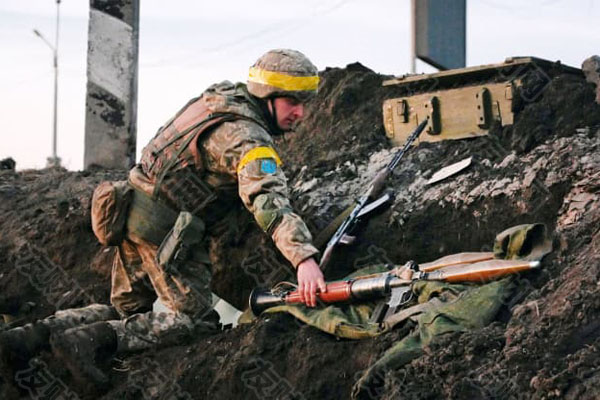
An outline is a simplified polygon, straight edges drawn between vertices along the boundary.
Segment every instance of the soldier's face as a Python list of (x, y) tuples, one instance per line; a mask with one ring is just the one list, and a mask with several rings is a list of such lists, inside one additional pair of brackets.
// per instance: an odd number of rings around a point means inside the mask
[(304, 115), (304, 104), (292, 97), (278, 97), (269, 103), (276, 111), (277, 124), (282, 131), (290, 131), (301, 121)]

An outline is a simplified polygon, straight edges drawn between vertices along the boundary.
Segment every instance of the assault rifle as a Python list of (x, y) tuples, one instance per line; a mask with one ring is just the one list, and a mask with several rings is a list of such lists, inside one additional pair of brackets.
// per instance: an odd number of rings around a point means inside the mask
[[(420, 280), (431, 281), (443, 281), (452, 283), (465, 282), (472, 282), (483, 283), (515, 273), (536, 268), (540, 265), (540, 261), (506, 260), (493, 258), (493, 253), (461, 253), (442, 258), (430, 263), (419, 265), (411, 261), (402, 266), (396, 267), (387, 272), (327, 283), (327, 291), (322, 293), (317, 290), (317, 298), (324, 303), (355, 302), (386, 298), (387, 300), (383, 307), (376, 308), (370, 322), (382, 323), (396, 313), (399, 308), (411, 300), (412, 294), (411, 288), (413, 283)], [(301, 295), (297, 290), (283, 289), (280, 284), (270, 290), (258, 288), (252, 291), (249, 302), (252, 312), (257, 316), (267, 309), (278, 305), (303, 303)]]
[(356, 205), (352, 210), (333, 235), (328, 242), (320, 262), (320, 268), (324, 270), (331, 257), (333, 250), (339, 243), (348, 244), (352, 242), (354, 238), (348, 235), (355, 227), (360, 217), (372, 209), (377, 207), (390, 199), (390, 195), (385, 195), (378, 199), (377, 198), (383, 190), (384, 184), (387, 178), (396, 167), (403, 156), (413, 143), (426, 127), (429, 117), (420, 123), (407, 139), (402, 149), (397, 152), (389, 164), (377, 174), (364, 195), (359, 198)]

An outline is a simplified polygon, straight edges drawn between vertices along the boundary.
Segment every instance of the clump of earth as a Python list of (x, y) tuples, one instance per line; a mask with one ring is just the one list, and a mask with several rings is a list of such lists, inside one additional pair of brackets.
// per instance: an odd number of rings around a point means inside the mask
[[(581, 76), (557, 72), (535, 101), (523, 103), (511, 127), (494, 127), (488, 136), (465, 140), (420, 144), (407, 154), (387, 184), (396, 195), (390, 207), (373, 216), (359, 231), (357, 243), (337, 251), (327, 272), (327, 279), (337, 279), (363, 266), (376, 263), (427, 262), (448, 254), (466, 251), (489, 251), (497, 233), (516, 224), (543, 222), (553, 237), (554, 251), (544, 259), (541, 269), (518, 276), (518, 288), (492, 324), (482, 329), (443, 337), (431, 344), (423, 355), (399, 370), (388, 372), (370, 394), (374, 398), (390, 399), (555, 398), (599, 398), (600, 366), (600, 108), (595, 102), (594, 86)], [(176, 347), (139, 353), (109, 361), (110, 384), (98, 390), (76, 381), (46, 352), (39, 357), (51, 378), (60, 381), (83, 398), (120, 399), (207, 398), (220, 399), (347, 398), (361, 373), (406, 333), (393, 331), (365, 341), (340, 340), (283, 314), (272, 314), (212, 335), (201, 335)], [(90, 226), (90, 200), (93, 189), (100, 181), (125, 179), (127, 171), (92, 170), (73, 172), (58, 168), (18, 171), (9, 163), (0, 172), (0, 313), (7, 316), (3, 329), (52, 314), (55, 310), (82, 306), (92, 302), (108, 303), (113, 248), (98, 245)], [(310, 105), (302, 127), (278, 140), (295, 209), (306, 219), (315, 236), (359, 196), (380, 168), (386, 165), (395, 150), (385, 136), (381, 114), (382, 101), (396, 96), (395, 89), (380, 85), (386, 78), (357, 63), (323, 71), (319, 96)], [(245, 309), (251, 288), (293, 278), (293, 272), (242, 206), (232, 214), (231, 228), (211, 236), (210, 253), (213, 264), (213, 292), (240, 309)], [(472, 164), (462, 172), (433, 185), (426, 183), (438, 169), (471, 156)], [(5, 381), (0, 382), (0, 398), (29, 397), (26, 388)], [(44, 260), (49, 275), (32, 275), (28, 266), (33, 258)]]

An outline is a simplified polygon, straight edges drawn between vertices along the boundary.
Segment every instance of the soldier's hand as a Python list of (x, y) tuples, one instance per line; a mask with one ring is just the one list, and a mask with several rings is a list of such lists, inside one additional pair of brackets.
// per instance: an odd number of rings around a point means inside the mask
[(322, 292), (326, 292), (326, 286), (323, 274), (313, 257), (299, 263), (297, 270), (298, 292), (300, 293), (302, 300), (307, 306), (312, 307), (316, 306), (316, 302), (317, 298), (316, 295), (317, 287)]

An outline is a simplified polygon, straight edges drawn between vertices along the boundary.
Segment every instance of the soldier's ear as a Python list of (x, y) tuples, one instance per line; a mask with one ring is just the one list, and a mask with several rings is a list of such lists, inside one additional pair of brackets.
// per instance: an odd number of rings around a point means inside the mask
[(267, 108), (269, 112), (273, 117), (274, 114), (274, 107), (275, 107), (274, 103), (273, 98), (266, 98)]

